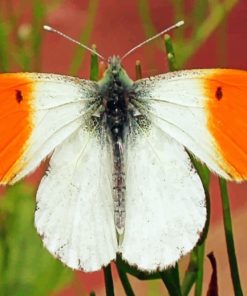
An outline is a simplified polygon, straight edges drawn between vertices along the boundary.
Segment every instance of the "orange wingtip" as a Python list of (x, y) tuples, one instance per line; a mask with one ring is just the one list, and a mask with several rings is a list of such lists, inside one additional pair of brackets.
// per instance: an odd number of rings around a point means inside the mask
[(26, 75), (23, 73), (18, 74), (1, 74), (0, 77), (0, 183), (4, 184), (9, 183), (21, 168), (21, 157), (25, 150), (25, 146), (30, 136), (32, 128), (31, 116), (32, 110), (31, 105), (32, 95), (32, 80)]
[(221, 164), (222, 168), (228, 173), (231, 179), (239, 180), (247, 179), (247, 72), (245, 71), (238, 70), (216, 69), (205, 81), (205, 86), (207, 99), (208, 121), (208, 127), (215, 140), (217, 149), (218, 152), (223, 161)]

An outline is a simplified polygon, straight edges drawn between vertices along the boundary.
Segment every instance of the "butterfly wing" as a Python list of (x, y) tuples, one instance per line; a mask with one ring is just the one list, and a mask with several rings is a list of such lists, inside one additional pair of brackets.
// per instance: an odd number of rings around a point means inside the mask
[(102, 146), (99, 142), (92, 134), (80, 129), (70, 136), (66, 141), (56, 148), (50, 162), (50, 167), (46, 176), (42, 180), (37, 193), (37, 208), (35, 216), (35, 222), (37, 230), (42, 237), (44, 244), (50, 252), (71, 268), (87, 271), (93, 271), (98, 270), (103, 266), (108, 264), (111, 260), (115, 259), (117, 247), (116, 233), (113, 215), (112, 184), (112, 163), (110, 149), (105, 145)]
[(126, 219), (124, 237), (121, 250), (123, 259), (127, 261), (132, 265), (137, 265), (139, 269), (145, 270), (150, 272), (159, 269), (161, 270), (175, 264), (181, 256), (187, 253), (194, 247), (198, 240), (205, 224), (206, 217), (205, 196), (201, 181), (191, 163), (189, 158), (182, 145), (181, 145), (157, 127), (153, 126), (147, 131), (140, 130), (136, 136), (136, 126), (134, 134), (130, 131), (127, 142), (126, 169)]
[(227, 179), (231, 179), (239, 181), (247, 178), (247, 100), (246, 96), (247, 90), (247, 72), (238, 70), (213, 69), (211, 70), (192, 70), (175, 72), (157, 76), (153, 78), (140, 80), (135, 83), (135, 89), (137, 97), (135, 102), (143, 113), (148, 114), (153, 124), (160, 128), (168, 135), (182, 144), (204, 163), (213, 171)]
[(96, 83), (75, 78), (51, 74), (23, 73), (18, 73), (14, 74), (1, 74), (0, 77), (0, 166), (0, 184), (14, 183), (35, 169), (42, 160), (60, 143), (82, 125), (82, 117), (88, 110), (87, 105), (90, 100), (92, 106), (93, 105), (96, 89)]

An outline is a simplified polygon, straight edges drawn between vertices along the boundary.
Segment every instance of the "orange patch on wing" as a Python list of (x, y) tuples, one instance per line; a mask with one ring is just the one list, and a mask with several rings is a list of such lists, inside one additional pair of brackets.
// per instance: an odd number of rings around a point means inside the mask
[(236, 70), (216, 69), (205, 79), (204, 86), (206, 92), (208, 116), (208, 127), (215, 140), (217, 151), (223, 161), (220, 165), (228, 174), (230, 178), (237, 180), (247, 179), (247, 71)]
[(0, 183), (5, 184), (11, 181), (11, 180), (21, 169), (22, 165), (20, 159), (24, 152), (26, 143), (30, 136), (32, 130), (31, 115), (32, 111), (31, 107), (32, 81), (24, 74), (1, 74), (0, 77)]

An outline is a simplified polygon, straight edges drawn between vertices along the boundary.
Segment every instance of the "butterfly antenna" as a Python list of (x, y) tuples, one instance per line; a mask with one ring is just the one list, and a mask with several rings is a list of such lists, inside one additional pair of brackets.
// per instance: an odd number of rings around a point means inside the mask
[(121, 57), (121, 62), (124, 59), (133, 52), (137, 49), (153, 40), (162, 35), (168, 32), (169, 31), (179, 27), (183, 25), (184, 25), (184, 21), (182, 20), (173, 25), (165, 29), (159, 33), (148, 39), (134, 47), (126, 53)]
[(43, 26), (44, 30), (55, 33), (59, 35), (76, 44), (80, 46), (94, 54), (97, 55), (100, 59), (105, 60), (105, 58), (96, 51), (79, 42), (58, 30), (55, 29), (47, 25), (45, 25)]

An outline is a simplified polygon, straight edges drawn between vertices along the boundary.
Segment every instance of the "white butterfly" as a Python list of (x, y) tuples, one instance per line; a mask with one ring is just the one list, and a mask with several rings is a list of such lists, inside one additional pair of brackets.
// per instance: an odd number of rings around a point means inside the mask
[(101, 81), (97, 82), (53, 74), (21, 73), (0, 75), (0, 176), (1, 184), (13, 184), (34, 170), (42, 160), (52, 153), (48, 171), (41, 181), (37, 193), (37, 208), (35, 216), (35, 225), (47, 249), (69, 267), (86, 271), (95, 271), (108, 264), (120, 253), (123, 259), (142, 270), (149, 271), (161, 270), (175, 264), (179, 258), (194, 248), (204, 227), (206, 219), (205, 194), (200, 180), (184, 147), (190, 151), (213, 171), (227, 179), (242, 180), (247, 178), (247, 153), (246, 130), (247, 104), (245, 98), (247, 87), (247, 72), (221, 69), (180, 71), (139, 80), (133, 83), (121, 66), (119, 58), (113, 56)]

